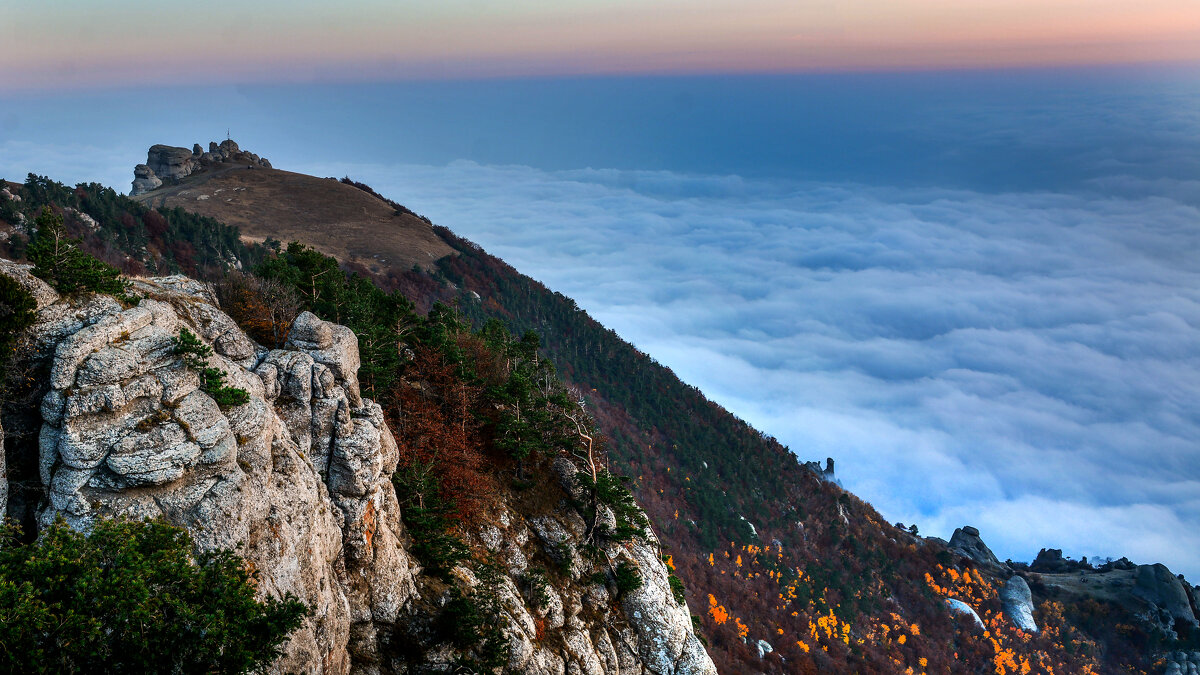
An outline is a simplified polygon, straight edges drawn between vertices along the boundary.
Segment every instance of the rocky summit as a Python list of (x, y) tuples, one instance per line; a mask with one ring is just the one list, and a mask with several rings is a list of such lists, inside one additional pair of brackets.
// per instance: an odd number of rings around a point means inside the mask
[(198, 143), (192, 149), (156, 144), (149, 149), (146, 163), (135, 166), (131, 195), (144, 194), (218, 164), (244, 165), (248, 167), (272, 168), (269, 161), (251, 152), (241, 150), (235, 141), (228, 139), (220, 143), (210, 142), (208, 151), (203, 151)]

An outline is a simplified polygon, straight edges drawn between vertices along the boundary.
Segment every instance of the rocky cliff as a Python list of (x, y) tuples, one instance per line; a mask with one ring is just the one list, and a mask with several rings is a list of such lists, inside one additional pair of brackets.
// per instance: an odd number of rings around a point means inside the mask
[[(339, 673), (426, 672), (455, 664), (461, 650), (432, 628), (452, 598), (452, 585), (425, 575), (410, 547), (391, 480), (399, 449), (378, 405), (360, 393), (358, 340), (352, 331), (304, 312), (295, 322), (284, 349), (269, 350), (253, 342), (221, 309), (207, 285), (181, 276), (136, 280), (131, 290), (142, 298), (132, 307), (104, 294), (63, 298), (19, 265), (0, 260), (0, 271), (32, 290), (40, 308), (23, 350), (24, 369), (36, 375), (40, 407), (18, 425), (37, 427), (36, 457), (20, 457), (22, 464), (37, 466), (7, 509), (11, 517), (43, 526), (62, 516), (74, 527), (87, 528), (98, 517), (160, 518), (188, 529), (201, 549), (233, 548), (257, 571), (262, 594), (294, 593), (314, 610), (272, 669), (276, 672)], [(605, 547), (598, 563), (581, 553), (587, 524), (570, 505), (577, 467), (566, 457), (557, 460), (561, 500), (536, 508), (497, 503), (492, 523), (468, 534), (478, 557), (500, 572), (487, 580), (463, 565), (451, 571), (459, 587), (484, 587), (495, 597), (510, 671), (532, 673), (716, 673), (695, 634), (687, 607), (676, 600), (654, 537)], [(177, 356), (173, 341), (185, 328), (214, 349), (208, 364), (224, 373), (226, 382), (249, 393), (247, 403), (223, 408), (201, 388), (198, 375)], [(620, 589), (609, 572), (623, 564), (637, 570), (642, 583), (635, 589)], [(530, 591), (536, 562), (548, 561), (566, 572)], [(7, 453), (34, 451), (30, 442)]]

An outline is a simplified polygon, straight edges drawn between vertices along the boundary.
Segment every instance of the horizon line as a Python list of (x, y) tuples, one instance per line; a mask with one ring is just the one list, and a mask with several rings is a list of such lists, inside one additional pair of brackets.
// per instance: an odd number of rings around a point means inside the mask
[[(858, 65), (764, 68), (743, 67), (715, 68), (662, 68), (628, 69), (606, 68), (570, 70), (480, 73), (461, 71), (448, 72), (366, 73), (353, 74), (342, 70), (366, 64), (345, 63), (339, 67), (305, 77), (298, 73), (281, 74), (270, 71), (198, 82), (193, 74), (170, 73), (140, 81), (118, 78), (110, 81), (86, 80), (63, 83), (0, 83), (0, 92), (8, 94), (43, 95), (64, 95), (89, 92), (184, 88), (210, 88), (251, 86), (364, 85), (533, 81), (627, 79), (781, 76), (860, 76), (879, 75), (1045, 73), (1076, 73), (1133, 70), (1168, 70), (1200, 68), (1200, 58), (1080, 62), (967, 64), (927, 64), (895, 66), (877, 65)], [(189, 83), (179, 82), (189, 77)]]

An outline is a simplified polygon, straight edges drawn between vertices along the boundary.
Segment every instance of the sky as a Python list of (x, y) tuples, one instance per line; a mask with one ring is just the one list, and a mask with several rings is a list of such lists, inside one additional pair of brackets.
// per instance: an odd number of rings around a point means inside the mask
[(149, 144), (205, 144), (226, 134), (283, 168), (324, 176), (351, 176), (474, 241), (557, 290), (738, 415), (787, 444), (802, 460), (835, 457), (843, 484), (895, 520), (947, 538), (956, 526), (974, 524), (1001, 559), (1029, 560), (1044, 546), (1075, 556), (1124, 556), (1200, 575), (1200, 200), (1200, 69), (1198, 5), (1179, 2), (989, 2), (727, 3), (709, 0), (689, 3), (521, 3), (358, 4), (353, 13), (314, 3), (172, 6), (162, 3), (4, 3), (0, 12), (0, 176), (19, 179), (31, 170), (69, 183), (95, 180), (125, 191)]
[(1192, 0), (709, 0), (558, 0), (443, 0), (432, 2), (380, 0), (334, 3), (307, 0), (185, 3), (142, 0), (6, 0), (0, 7), (0, 88), (102, 87), (138, 84), (325, 81), (509, 77), (596, 74), (751, 72), (979, 68), (1190, 61), (1200, 59), (1200, 6)]

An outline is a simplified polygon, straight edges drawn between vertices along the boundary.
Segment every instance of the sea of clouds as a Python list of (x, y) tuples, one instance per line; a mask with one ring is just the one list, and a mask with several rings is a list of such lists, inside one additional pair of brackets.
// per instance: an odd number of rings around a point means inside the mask
[[(835, 457), (845, 486), (874, 504), (890, 520), (917, 524), (923, 533), (948, 537), (955, 526), (974, 524), (1002, 559), (1030, 560), (1041, 547), (1063, 548), (1068, 556), (1127, 555), (1200, 578), (1200, 401), (1200, 212), (1186, 200), (1141, 195), (1138, 181), (1111, 179), (1088, 195), (1037, 193), (992, 194), (920, 188), (902, 189), (629, 171), (553, 171), (458, 162), (443, 166), (323, 165), (310, 171), (356, 175), (579, 302), (591, 314), (740, 416), (786, 443), (802, 460)], [(1173, 191), (1190, 195), (1195, 187), (1178, 183)]]
[[(842, 482), (889, 518), (945, 538), (959, 525), (974, 524), (1001, 558), (1029, 561), (1041, 547), (1063, 548), (1069, 556), (1127, 556), (1139, 562), (1161, 561), (1195, 581), (1200, 575), (1200, 237), (1200, 95), (1194, 79), (1081, 80), (1001, 75), (957, 79), (855, 80), (830, 88), (817, 79), (717, 82), (690, 80), (438, 85), (431, 90), (392, 87), (255, 94), (245, 90), (129, 94), (0, 101), (0, 176), (20, 181), (29, 170), (66, 182), (99, 181), (124, 191), (150, 143), (189, 144), (214, 137), (214, 120), (234, 119), (235, 138), (281, 167), (322, 176), (350, 175), (479, 244), (558, 291), (740, 416), (789, 445), (801, 460), (835, 457)], [(590, 164), (626, 170), (566, 170)]]

